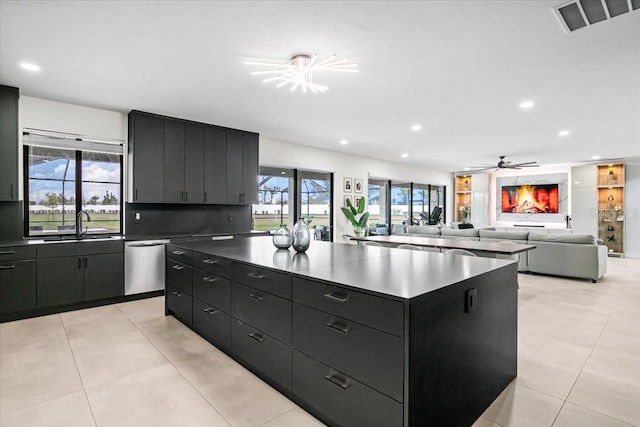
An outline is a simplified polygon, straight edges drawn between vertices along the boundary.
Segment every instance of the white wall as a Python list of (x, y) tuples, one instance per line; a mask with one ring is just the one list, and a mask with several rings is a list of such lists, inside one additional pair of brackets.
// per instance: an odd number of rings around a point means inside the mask
[(640, 258), (640, 161), (634, 162), (627, 162), (625, 166), (625, 221), (625, 256), (632, 258)]
[(340, 210), (345, 195), (354, 193), (343, 193), (342, 183), (345, 176), (354, 179), (358, 178), (363, 179), (364, 190), (362, 194), (366, 197), (366, 190), (368, 186), (368, 178), (371, 177), (426, 184), (442, 185), (447, 187), (447, 209), (446, 216), (449, 222), (453, 219), (453, 174), (448, 172), (436, 171), (400, 163), (386, 161), (347, 154), (336, 151), (317, 149), (268, 139), (260, 137), (260, 165), (267, 166), (293, 168), (334, 173), (334, 241), (347, 241), (343, 234), (353, 234), (352, 227)]
[[(127, 134), (127, 115), (123, 113), (98, 109), (25, 96), (20, 96), (19, 103), (19, 170), (22, 171), (23, 164), (22, 153), (22, 129), (27, 128), (75, 134), (91, 137), (122, 140), (126, 148)], [(19, 177), (20, 189), (20, 199), (22, 199), (23, 189), (23, 178), (21, 172)]]

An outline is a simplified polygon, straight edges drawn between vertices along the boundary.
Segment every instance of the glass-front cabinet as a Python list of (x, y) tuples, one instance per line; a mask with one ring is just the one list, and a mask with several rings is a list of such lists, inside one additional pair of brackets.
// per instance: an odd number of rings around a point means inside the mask
[(608, 248), (608, 254), (622, 256), (624, 253), (625, 223), (625, 171), (624, 164), (605, 164), (597, 166), (597, 192), (598, 214), (598, 236)]

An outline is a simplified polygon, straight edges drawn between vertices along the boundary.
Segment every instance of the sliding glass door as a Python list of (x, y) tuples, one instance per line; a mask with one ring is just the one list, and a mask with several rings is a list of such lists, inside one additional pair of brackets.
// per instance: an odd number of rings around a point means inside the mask
[(316, 232), (316, 239), (323, 240), (331, 240), (330, 236), (332, 228), (332, 173), (303, 171), (297, 170), (297, 196), (298, 203), (297, 207), (298, 217), (303, 217), (311, 220), (308, 227), (313, 228), (312, 232)]

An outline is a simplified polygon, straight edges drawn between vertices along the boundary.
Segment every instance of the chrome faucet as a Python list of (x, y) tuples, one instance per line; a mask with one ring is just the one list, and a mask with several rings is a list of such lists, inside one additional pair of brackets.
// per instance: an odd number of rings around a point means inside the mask
[(91, 218), (89, 214), (86, 210), (82, 210), (77, 214), (76, 219), (76, 234), (77, 238), (81, 238), (84, 234), (86, 234), (88, 227), (83, 231), (82, 228), (83, 224), (82, 223), (82, 215), (85, 214), (87, 218), (87, 221), (90, 222)]

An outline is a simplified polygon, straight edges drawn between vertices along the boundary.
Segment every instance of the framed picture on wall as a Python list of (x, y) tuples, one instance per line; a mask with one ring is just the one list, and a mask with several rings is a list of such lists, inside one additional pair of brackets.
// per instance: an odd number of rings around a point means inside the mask
[(364, 199), (364, 197), (362, 196), (355, 196), (355, 198), (354, 202), (355, 202), (354, 206), (359, 206), (360, 200), (360, 199)]
[(351, 193), (353, 185), (352, 178), (346, 177), (344, 177), (343, 182), (343, 191), (346, 193)]
[(363, 191), (363, 180), (361, 179), (356, 179), (358, 178), (354, 179), (354, 192), (357, 193), (362, 193)]
[(344, 198), (343, 206), (346, 207), (348, 207), (348, 203), (346, 202), (351, 202), (353, 205), (353, 200), (351, 195), (345, 195)]

